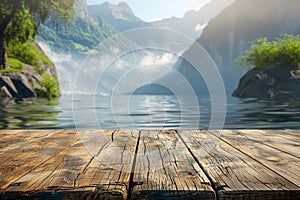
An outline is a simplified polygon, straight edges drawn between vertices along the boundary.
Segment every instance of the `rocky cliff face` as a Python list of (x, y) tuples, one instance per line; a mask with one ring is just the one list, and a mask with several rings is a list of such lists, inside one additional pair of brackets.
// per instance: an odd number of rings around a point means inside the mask
[(296, 0), (247, 0), (238, 0), (227, 8), (219, 15), (209, 23), (199, 41), (203, 46), (212, 56), (218, 65), (221, 66), (222, 70), (230, 70), (233, 65), (233, 61), (238, 55), (243, 54), (245, 49), (249, 47), (249, 42), (261, 37), (267, 37), (271, 39), (279, 36), (277, 35), (286, 33), (291, 34), (296, 34), (300, 33), (300, 25), (299, 20), (300, 16), (300, 12), (298, 12), (300, 5), (300, 1)]
[[(28, 65), (26, 65), (24, 70), (22, 72), (12, 73), (4, 73), (0, 75), (0, 96), (2, 97), (17, 98), (29, 98), (36, 97), (40, 96), (40, 91), (44, 91), (47, 92), (48, 88), (43, 83), (45, 78), (42, 74), (37, 72), (32, 66)], [(57, 78), (55, 67), (42, 64), (41, 63), (40, 69), (41, 67), (41, 70), (48, 74), (51, 78), (56, 80)]]
[[(300, 5), (300, 0), (236, 0), (233, 4), (224, 9), (218, 16), (211, 20), (198, 41), (206, 50), (213, 59), (219, 68), (222, 74), (228, 94), (231, 94), (238, 84), (239, 79), (246, 72), (242, 68), (238, 69), (234, 67), (234, 59), (242, 54), (250, 47), (250, 42), (260, 37), (267, 37), (272, 40), (274, 38), (284, 33), (293, 34), (300, 34), (300, 25), (299, 21), (300, 15), (299, 9)], [(192, 67), (183, 63), (182, 69), (188, 69)], [(185, 53), (193, 55), (193, 49), (191, 48)]]
[(82, 17), (85, 18), (89, 16), (88, 9), (87, 1), (85, 0), (78, 0), (77, 5), (78, 10), (78, 14)]
[(297, 67), (275, 66), (270, 66), (264, 69), (259, 69), (255, 68), (251, 70), (240, 80), (239, 87), (234, 91), (233, 96), (241, 98), (247, 98), (270, 99), (300, 99), (300, 65)]

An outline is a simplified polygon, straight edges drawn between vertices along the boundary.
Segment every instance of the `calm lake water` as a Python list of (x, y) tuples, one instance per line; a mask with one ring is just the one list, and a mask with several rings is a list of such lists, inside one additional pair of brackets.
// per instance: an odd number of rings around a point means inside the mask
[[(193, 129), (197, 128), (204, 129), (209, 129), (212, 116), (213, 114), (218, 123), (212, 127), (223, 127), (226, 129), (300, 129), (300, 102), (275, 102), (260, 101), (253, 99), (240, 100), (240, 99), (229, 97), (226, 104), (226, 113), (216, 111), (211, 114), (212, 105), (209, 97), (197, 97), (198, 105), (190, 104), (191, 97), (187, 97), (179, 99), (175, 96), (152, 96), (134, 95), (130, 97), (126, 96), (107, 97), (99, 96), (63, 96), (58, 100), (36, 99), (18, 100), (0, 99), (0, 128), (3, 129), (106, 129)], [(223, 125), (222, 116), (226, 116)]]

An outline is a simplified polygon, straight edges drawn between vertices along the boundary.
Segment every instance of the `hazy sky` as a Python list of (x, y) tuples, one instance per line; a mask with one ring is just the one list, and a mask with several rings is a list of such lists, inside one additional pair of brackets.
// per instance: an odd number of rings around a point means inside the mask
[(123, 1), (127, 3), (132, 9), (135, 14), (140, 18), (146, 21), (152, 21), (156, 19), (167, 18), (174, 16), (178, 17), (182, 17), (186, 11), (193, 10), (199, 10), (203, 5), (207, 3), (212, 0), (87, 0), (88, 4), (100, 4), (108, 1), (112, 3), (113, 4), (117, 4)]

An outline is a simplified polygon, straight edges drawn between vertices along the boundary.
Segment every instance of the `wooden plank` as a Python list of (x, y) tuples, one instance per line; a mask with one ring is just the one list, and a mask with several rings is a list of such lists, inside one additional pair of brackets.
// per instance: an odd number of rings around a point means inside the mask
[(87, 152), (84, 147), (79, 140), (76, 143), (66, 148), (58, 154), (34, 169), (29, 173), (17, 180), (15, 184), (11, 185), (2, 192), (2, 198), (14, 196), (16, 199), (25, 198), (28, 196), (32, 199), (53, 199), (60, 198), (64, 197), (64, 194), (69, 193), (73, 195), (77, 195), (81, 194), (76, 192), (75, 188), (73, 188), (76, 177), (83, 165), (86, 164), (84, 160), (87, 156)]
[(284, 130), (287, 134), (299, 136), (300, 132), (300, 130), (286, 129)]
[(15, 144), (20, 142), (24, 142), (27, 138), (29, 138), (37, 132), (32, 131), (20, 130), (1, 130), (0, 133), (1, 137), (0, 138), (0, 151), (4, 150), (2, 149), (10, 145)]
[(300, 189), (299, 187), (277, 173), (271, 170), (247, 155), (239, 151), (230, 145), (215, 136), (219, 134), (217, 133), (212, 134), (207, 131), (181, 131), (178, 133), (186, 145), (201, 165), (210, 178), (213, 183), (214, 188), (218, 193), (218, 199), (282, 199), (283, 195), (288, 199), (298, 198)]
[(194, 199), (215, 199), (215, 194), (211, 187), (208, 179), (193, 158), (177, 135), (175, 131), (142, 131), (141, 133), (133, 180), (132, 184), (133, 188), (131, 195), (131, 199), (163, 199), (167, 198), (171, 199), (175, 198)]
[[(112, 131), (90, 131), (88, 132), (81, 132), (79, 135), (81, 140), (34, 170), (30, 173), (18, 180), (19, 183), (23, 183), (19, 186), (10, 186), (2, 196), (9, 196), (19, 194), (18, 198), (25, 195), (31, 195), (32, 198), (39, 199), (54, 199), (58, 197), (69, 199), (100, 199), (105, 197), (108, 198), (122, 198), (124, 194), (117, 191), (118, 184), (113, 189), (107, 182), (112, 181), (114, 177), (108, 177), (108, 180), (101, 179), (97, 182), (89, 182), (91, 173), (95, 172), (93, 167), (97, 161), (97, 156), (101, 156), (101, 153), (107, 148), (112, 145), (111, 136)], [(112, 170), (109, 168), (104, 169), (104, 167), (100, 168), (97, 167), (97, 172), (112, 174)], [(116, 158), (110, 154), (109, 156), (113, 161)], [(120, 141), (119, 143), (124, 143), (127, 141)], [(120, 137), (116, 136), (115, 141)], [(128, 134), (125, 135), (128, 139)], [(110, 153), (113, 151), (107, 151)], [(106, 157), (108, 155), (106, 151)]]
[[(48, 137), (52, 135), (54, 135), (62, 131), (60, 130), (1, 130), (0, 133), (1, 137), (0, 138), (0, 155), (7, 154), (12, 154), (14, 153), (9, 151), (15, 150), (19, 148), (21, 148), (25, 146), (30, 146), (33, 141), (37, 141), (43, 138)], [(4, 161), (6, 160), (2, 160), (2, 162)]]
[(139, 136), (139, 131), (116, 131), (113, 135), (113, 137), (107, 136), (101, 140), (104, 144), (100, 150), (94, 154), (95, 156), (86, 169), (82, 172), (78, 178), (76, 186), (85, 188), (87, 186), (94, 186), (98, 198), (110, 197), (116, 199), (122, 199), (127, 197), (127, 193), (129, 189), (131, 172), (134, 160), (136, 147)]
[[(254, 143), (265, 145), (267, 145), (271, 147), (280, 151), (282, 151), (298, 158), (300, 158), (300, 149), (299, 142), (295, 142), (300, 140), (300, 133), (294, 140), (286, 139), (287, 135), (284, 134), (284, 132), (272, 130), (238, 130), (240, 131), (235, 131), (243, 135), (248, 139)], [(281, 135), (285, 135), (285, 137), (281, 137)], [(295, 140), (297, 140), (296, 141), (292, 141)]]
[[(299, 179), (299, 138), (300, 132), (295, 130), (267, 131), (253, 131), (249, 130), (235, 131), (180, 131), (178, 134), (174, 131), (85, 131), (77, 133), (76, 131), (48, 131), (0, 131), (0, 174), (1, 190), (0, 199), (108, 199), (145, 198), (154, 199), (161, 198), (214, 199), (216, 194), (217, 199), (296, 199), (300, 196)], [(210, 183), (217, 192), (215, 195)]]
[(278, 135), (280, 137), (282, 137), (297, 143), (300, 144), (300, 140), (299, 139), (300, 135), (300, 131), (298, 130), (277, 130), (272, 133), (274, 133)]
[[(268, 145), (251, 141), (249, 139), (253, 135), (247, 137), (243, 134), (238, 134), (240, 133), (228, 130), (223, 130), (221, 131), (217, 131), (219, 138), (223, 140), (236, 149), (246, 154), (250, 157), (254, 159), (277, 173), (281, 176), (289, 180), (299, 187), (300, 187), (300, 172), (299, 174), (300, 166), (300, 159), (296, 157), (281, 151), (273, 148)], [(279, 143), (283, 140), (279, 136), (277, 142)], [(269, 136), (264, 136), (265, 139), (268, 140)], [(253, 131), (255, 135), (256, 131)], [(272, 143), (275, 145), (276, 147), (276, 143)], [(300, 151), (300, 148), (297, 149)]]
[(39, 139), (27, 141), (24, 142), (24, 145), (18, 144), (21, 145), (17, 148), (9, 151), (9, 153), (1, 154), (0, 157), (1, 162), (0, 165), (0, 186), (2, 190), (6, 188), (20, 178), (33, 170), (37, 167), (53, 157), (70, 145), (79, 140), (76, 136), (76, 132), (68, 131), (64, 131), (56, 132), (55, 130), (54, 134), (50, 134), (45, 137)]

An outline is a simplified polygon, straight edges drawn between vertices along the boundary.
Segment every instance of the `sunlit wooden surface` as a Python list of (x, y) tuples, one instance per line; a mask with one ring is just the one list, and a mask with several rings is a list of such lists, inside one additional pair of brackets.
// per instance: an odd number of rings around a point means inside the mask
[(271, 131), (267, 130), (180, 131), (83, 131), (79, 132), (70, 130), (18, 131), (8, 131), (2, 130), (0, 134), (0, 180), (1, 194), (0, 199), (169, 199), (179, 198), (190, 199), (300, 199), (300, 131), (292, 130)]

